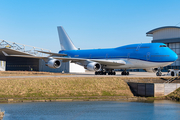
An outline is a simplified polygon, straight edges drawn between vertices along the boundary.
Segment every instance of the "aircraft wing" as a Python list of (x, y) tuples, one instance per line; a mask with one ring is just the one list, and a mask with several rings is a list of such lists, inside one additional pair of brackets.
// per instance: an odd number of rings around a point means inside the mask
[[(60, 57), (56, 56), (58, 57), (52, 57), (50, 58), (66, 61), (79, 62), (84, 61), (88, 61), (97, 62), (104, 65), (110, 65), (114, 66), (119, 65), (124, 65), (127, 63), (123, 60), (111, 60), (97, 59), (91, 59), (77, 58), (64, 57)], [(30, 58), (43, 59), (47, 59), (51, 57), (43, 57), (39, 56), (27, 55), (8, 55), (6, 52), (2, 51), (2, 52), (5, 56), (14, 57), (21, 57)]]
[(90, 59), (78, 58), (74, 58), (60, 57), (53, 57), (54, 59), (58, 59), (66, 61), (78, 62), (83, 61), (90, 61), (97, 62), (101, 64), (108, 65), (116, 66), (117, 65), (124, 65), (127, 63), (123, 60), (110, 60), (96, 59)]
[(121, 65), (125, 65), (127, 63), (123, 60), (104, 60), (92, 59), (88, 59), (91, 61), (97, 62), (101, 64), (108, 65), (115, 66), (118, 65), (116, 66)]
[(62, 57), (54, 57), (52, 58), (66, 61), (78, 62), (83, 61), (90, 61), (97, 62), (101, 64), (108, 65), (116, 66), (117, 65), (124, 65), (127, 63), (123, 60), (110, 60), (96, 59), (91, 59), (77, 58)]
[(76, 58), (62, 57), (51, 57), (47, 56), (49, 57), (45, 57), (30, 55), (10, 55), (3, 51), (2, 52), (3, 54), (8, 57), (18, 57), (31, 58), (42, 59), (46, 59), (51, 58), (61, 60), (67, 61), (71, 61), (75, 62), (84, 61), (88, 59)]
[[(4, 47), (6, 48), (0, 48), (0, 52), (2, 52), (2, 51), (9, 55), (20, 55), (21, 56), (22, 55), (29, 56), (33, 56), (33, 55), (25, 51), (23, 52), (18, 50), (10, 49), (12, 48), (8, 48)], [(47, 54), (50, 54), (50, 56), (68, 56), (66, 54), (62, 54), (49, 52), (41, 51), (36, 51), (39, 52)], [(19, 56), (17, 56), (17, 57), (18, 57)]]
[(67, 56), (67, 54), (54, 53), (50, 52), (40, 51), (36, 51), (39, 52), (47, 54), (50, 54), (50, 56)]

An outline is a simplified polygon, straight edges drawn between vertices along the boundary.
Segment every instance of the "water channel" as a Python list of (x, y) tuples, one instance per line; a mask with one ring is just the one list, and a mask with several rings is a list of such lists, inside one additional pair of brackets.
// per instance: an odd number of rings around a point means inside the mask
[(96, 120), (153, 120), (176, 120), (180, 119), (180, 104), (177, 102), (170, 101), (166, 100), (154, 100), (156, 101), (146, 102), (138, 102), (116, 101), (94, 101), (72, 102), (42, 102), (20, 103), (0, 103), (0, 107), (1, 111), (5, 111), (5, 115), (3, 119), (4, 120), (87, 120), (91, 119)]

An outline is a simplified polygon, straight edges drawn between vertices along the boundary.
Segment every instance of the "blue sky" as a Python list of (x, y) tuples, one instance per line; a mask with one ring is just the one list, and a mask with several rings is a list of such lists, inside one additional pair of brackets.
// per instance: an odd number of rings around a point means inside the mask
[(180, 27), (180, 0), (0, 0), (0, 38), (5, 40), (24, 44), (48, 49), (52, 50), (54, 52), (58, 52), (60, 48), (59, 40), (57, 30), (57, 26), (63, 26), (66, 31), (76, 47), (83, 49), (96, 48), (109, 48), (116, 47), (128, 44), (139, 43), (146, 43), (151, 42), (152, 38), (150, 37), (146, 37), (146, 32), (155, 28), (165, 26), (174, 26), (178, 24)]

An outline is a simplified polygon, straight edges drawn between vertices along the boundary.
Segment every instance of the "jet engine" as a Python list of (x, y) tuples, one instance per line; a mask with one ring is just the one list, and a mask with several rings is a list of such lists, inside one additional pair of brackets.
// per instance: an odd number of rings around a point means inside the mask
[(59, 68), (61, 65), (61, 61), (56, 59), (52, 59), (50, 60), (46, 63), (46, 67), (47, 66), (54, 69)]
[(154, 72), (154, 73), (158, 71), (158, 68), (148, 68), (144, 70), (147, 72)]
[(101, 64), (100, 64), (96, 62), (92, 62), (88, 64), (87, 65), (87, 69), (91, 71), (100, 71), (101, 69)]

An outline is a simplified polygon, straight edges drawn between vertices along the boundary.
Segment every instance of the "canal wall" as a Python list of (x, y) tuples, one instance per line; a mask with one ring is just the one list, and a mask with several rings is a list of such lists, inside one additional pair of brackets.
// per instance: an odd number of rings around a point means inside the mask
[(134, 96), (138, 96), (153, 97), (158, 97), (167, 95), (174, 91), (178, 88), (180, 87), (180, 83), (137, 83), (129, 82), (128, 84), (131, 90), (134, 95)]

